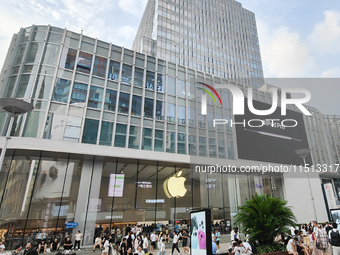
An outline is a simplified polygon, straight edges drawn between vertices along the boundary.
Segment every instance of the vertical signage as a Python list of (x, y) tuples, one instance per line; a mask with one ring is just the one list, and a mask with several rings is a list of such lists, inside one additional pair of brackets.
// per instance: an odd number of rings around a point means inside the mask
[(191, 254), (200, 255), (208, 255), (212, 254), (212, 250), (211, 229), (211, 214), (210, 209), (203, 209), (205, 210), (196, 211), (191, 213)]
[(336, 202), (334, 194), (333, 187), (332, 183), (324, 183), (323, 186), (324, 184), (325, 194), (326, 196), (329, 209), (333, 209), (337, 208)]
[(123, 197), (124, 183), (125, 174), (110, 174), (110, 178), (108, 194), (109, 197)]

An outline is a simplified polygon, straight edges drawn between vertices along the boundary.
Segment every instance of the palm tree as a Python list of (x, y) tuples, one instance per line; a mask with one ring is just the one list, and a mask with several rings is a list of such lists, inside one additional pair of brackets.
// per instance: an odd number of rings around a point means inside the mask
[(287, 206), (287, 201), (274, 197), (271, 195), (260, 195), (256, 194), (251, 200), (246, 200), (245, 205), (239, 207), (239, 211), (235, 218), (236, 219), (235, 224), (242, 225), (242, 231), (249, 234), (249, 238), (250, 242), (255, 243), (256, 241), (261, 245), (272, 244), (275, 238), (279, 233), (288, 231), (288, 227), (296, 225), (296, 220), (291, 208)]

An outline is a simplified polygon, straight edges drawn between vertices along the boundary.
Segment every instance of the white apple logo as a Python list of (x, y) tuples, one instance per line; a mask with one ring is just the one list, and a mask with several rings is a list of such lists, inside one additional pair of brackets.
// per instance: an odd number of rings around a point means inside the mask
[(167, 197), (171, 198), (175, 197), (177, 198), (182, 197), (186, 194), (187, 190), (184, 185), (186, 178), (184, 177), (179, 177), (182, 175), (182, 171), (179, 171), (178, 173), (166, 180), (163, 184), (164, 191), (167, 196)]

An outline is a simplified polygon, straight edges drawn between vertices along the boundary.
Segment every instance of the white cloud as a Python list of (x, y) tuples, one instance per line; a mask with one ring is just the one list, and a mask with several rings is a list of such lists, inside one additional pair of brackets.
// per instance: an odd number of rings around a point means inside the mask
[(314, 76), (317, 68), (316, 62), (311, 55), (305, 42), (300, 37), (299, 33), (290, 31), (289, 28), (282, 26), (271, 30), (268, 26), (260, 21), (257, 21), (258, 27), (261, 51), (265, 77), (307, 77)]
[(127, 25), (125, 26), (119, 27), (115, 32), (115, 34), (111, 36), (112, 40), (112, 42), (121, 46), (125, 46), (126, 48), (130, 48), (133, 40), (137, 31), (137, 27)]
[(340, 12), (332, 10), (323, 11), (324, 16), (323, 20), (315, 24), (310, 34), (303, 37), (296, 31), (284, 26), (273, 28), (261, 21), (257, 21), (260, 44), (265, 77), (339, 77), (340, 66), (337, 55), (340, 53)]
[(308, 37), (309, 42), (314, 51), (321, 54), (328, 53), (340, 53), (340, 11), (329, 10), (324, 12), (324, 20), (316, 24), (312, 32)]
[(333, 68), (322, 72), (324, 73), (321, 74), (321, 77), (328, 78), (340, 78), (340, 68), (338, 67)]
[(134, 15), (141, 15), (143, 12), (145, 8), (147, 0), (118, 0), (118, 6), (124, 11)]

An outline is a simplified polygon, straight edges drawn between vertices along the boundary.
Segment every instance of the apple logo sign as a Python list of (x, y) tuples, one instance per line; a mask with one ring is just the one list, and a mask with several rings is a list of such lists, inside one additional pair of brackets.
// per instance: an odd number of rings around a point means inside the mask
[(186, 194), (187, 190), (184, 185), (186, 179), (185, 177), (181, 177), (182, 173), (182, 171), (180, 171), (173, 176), (167, 179), (163, 184), (164, 191), (168, 198), (172, 198), (176, 197), (177, 198), (182, 197)]

